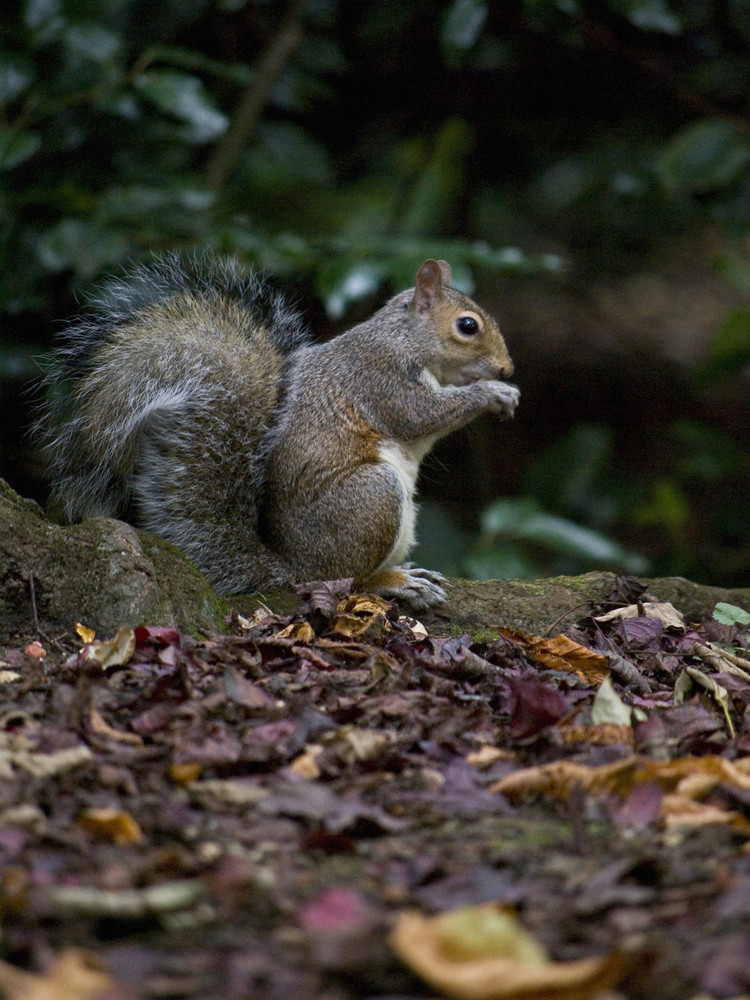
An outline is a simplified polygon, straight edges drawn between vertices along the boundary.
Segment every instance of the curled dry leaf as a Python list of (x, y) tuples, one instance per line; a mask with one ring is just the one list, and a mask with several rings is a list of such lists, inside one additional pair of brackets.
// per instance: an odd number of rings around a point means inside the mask
[(95, 706), (91, 706), (89, 719), (92, 732), (101, 737), (105, 737), (117, 742), (137, 747), (143, 746), (143, 739), (137, 733), (131, 733), (116, 729), (109, 725)]
[(586, 1000), (598, 992), (612, 987), (621, 979), (631, 961), (625, 953), (614, 952), (602, 957), (562, 963), (550, 962), (539, 944), (519, 923), (513, 914), (494, 902), (455, 910), (428, 918), (413, 910), (404, 911), (398, 917), (391, 936), (391, 944), (401, 959), (434, 988), (453, 1000), (526, 1000), (533, 996), (550, 1000)]
[(128, 663), (135, 651), (136, 641), (134, 630), (128, 626), (122, 626), (111, 640), (94, 640), (86, 644), (87, 658), (95, 660), (100, 664), (103, 670), (105, 670)]
[(315, 639), (315, 633), (313, 628), (307, 621), (302, 622), (293, 622), (283, 629), (276, 633), (276, 638), (289, 638), (304, 642), (313, 642)]
[(357, 641), (379, 641), (391, 627), (387, 617), (390, 607), (389, 603), (376, 595), (352, 594), (338, 602), (336, 616), (333, 627), (334, 631)]
[(599, 685), (610, 673), (609, 661), (607, 657), (576, 642), (563, 634), (558, 635), (551, 639), (547, 639), (529, 634), (517, 629), (499, 628), (500, 633), (519, 645), (527, 655), (547, 668), (574, 673), (584, 682)]

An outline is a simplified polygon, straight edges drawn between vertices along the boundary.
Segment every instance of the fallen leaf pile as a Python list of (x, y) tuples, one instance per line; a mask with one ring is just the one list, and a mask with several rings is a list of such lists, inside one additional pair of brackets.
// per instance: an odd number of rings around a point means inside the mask
[(434, 996), (470, 1000), (732, 998), (750, 994), (750, 678), (745, 630), (713, 621), (693, 623), (625, 579), (610, 600), (560, 635), (540, 637), (500, 627), (491, 641), (431, 636), (384, 601), (350, 594), (345, 580), (313, 586), (293, 617), (259, 613), (250, 622), (235, 616), (231, 635), (193, 639), (166, 628), (124, 627), (114, 636), (97, 637), (79, 622), (77, 651), (62, 653), (48, 641), (0, 651), (0, 995), (13, 1000), (149, 1000), (171, 996), (205, 1000), (414, 1000)]

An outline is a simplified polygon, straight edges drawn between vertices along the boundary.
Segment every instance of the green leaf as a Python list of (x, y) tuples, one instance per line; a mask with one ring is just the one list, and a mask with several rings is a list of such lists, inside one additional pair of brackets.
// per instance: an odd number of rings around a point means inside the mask
[(720, 602), (716, 604), (713, 614), (713, 618), (720, 623), (729, 626), (733, 626), (738, 625), (744, 627), (750, 625), (750, 613), (737, 606), (724, 602)]
[(439, 231), (461, 188), (463, 181), (465, 159), (471, 149), (472, 139), (471, 131), (466, 122), (460, 119), (452, 119), (445, 123), (438, 133), (428, 161), (419, 175), (413, 188), (400, 224), (400, 230), (403, 235), (413, 237)]
[(724, 119), (707, 119), (692, 123), (671, 139), (666, 145), (656, 163), (657, 174), (669, 191), (699, 194), (720, 190), (737, 180), (750, 165), (750, 140), (745, 134)]
[(36, 36), (35, 40), (37, 44), (45, 44), (57, 36), (66, 23), (62, 11), (61, 0), (26, 0), (24, 8), (24, 21), (28, 29)]
[(371, 295), (378, 290), (384, 275), (384, 268), (375, 261), (358, 262), (352, 265), (347, 262), (337, 261), (326, 267), (322, 268), (319, 274), (317, 285), (318, 294), (323, 298), (328, 314), (335, 319), (343, 316), (350, 304)]
[(442, 36), (443, 44), (449, 49), (464, 51), (472, 47), (476, 42), (480, 35), (488, 16), (488, 5), (486, 0), (454, 0), (446, 15), (443, 25)]
[(732, 311), (725, 319), (714, 340), (709, 359), (697, 374), (701, 382), (706, 383), (722, 376), (730, 375), (735, 376), (737, 372), (750, 363), (750, 307), (744, 307)]
[(76, 58), (102, 64), (110, 62), (120, 48), (121, 40), (117, 35), (95, 22), (69, 25), (63, 33), (63, 40), (66, 48), (70, 54)]
[(534, 501), (528, 498), (497, 500), (482, 513), (481, 523), (483, 530), (489, 533), (534, 543), (559, 553), (579, 557), (593, 563), (619, 566), (631, 572), (643, 572), (647, 564), (643, 558), (622, 548), (617, 542), (600, 533), (559, 516), (548, 514), (540, 510)]
[(5, 52), (0, 52), (0, 104), (6, 104), (16, 99), (27, 87), (33, 78), (33, 74), (29, 67), (13, 59)]
[(198, 144), (211, 141), (223, 133), (228, 126), (229, 121), (226, 115), (219, 109), (199, 78), (187, 74), (165, 70), (155, 70), (142, 73), (136, 81), (137, 90), (156, 107), (163, 112), (185, 123), (189, 128), (185, 130), (184, 137), (189, 141)]
[(37, 245), (37, 255), (48, 271), (56, 272), (71, 269), (80, 277), (88, 279), (99, 273), (104, 267), (120, 261), (127, 255), (129, 245), (125, 237), (115, 231), (104, 231), (80, 220), (68, 219), (59, 223), (47, 232)]
[(642, 30), (674, 35), (680, 34), (684, 26), (669, 5), (662, 0), (628, 0), (625, 5), (625, 14), (629, 21), (636, 27)]
[(10, 170), (27, 161), (38, 151), (42, 143), (41, 136), (34, 132), (18, 132), (8, 129), (0, 129), (0, 170), (5, 171)]

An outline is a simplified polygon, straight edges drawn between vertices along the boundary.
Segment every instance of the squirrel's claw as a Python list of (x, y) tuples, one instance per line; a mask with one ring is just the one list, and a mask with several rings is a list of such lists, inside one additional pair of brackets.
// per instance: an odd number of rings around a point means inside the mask
[(381, 593), (385, 596), (402, 600), (408, 603), (412, 609), (418, 612), (425, 611), (434, 606), (445, 603), (447, 599), (445, 587), (448, 583), (445, 577), (438, 572), (415, 567), (413, 563), (408, 563), (395, 568), (404, 579), (401, 583), (381, 588)]

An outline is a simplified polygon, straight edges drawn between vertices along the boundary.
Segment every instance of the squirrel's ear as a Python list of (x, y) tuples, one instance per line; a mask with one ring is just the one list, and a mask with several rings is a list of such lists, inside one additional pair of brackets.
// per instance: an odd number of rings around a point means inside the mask
[(452, 273), (450, 264), (446, 261), (441, 259), (437, 261), (441, 273), (443, 286), (452, 287)]
[(427, 259), (420, 267), (416, 276), (413, 303), (413, 307), (416, 312), (426, 312), (432, 309), (437, 301), (441, 299), (447, 271), (448, 285), (450, 281), (450, 267), (446, 262)]

